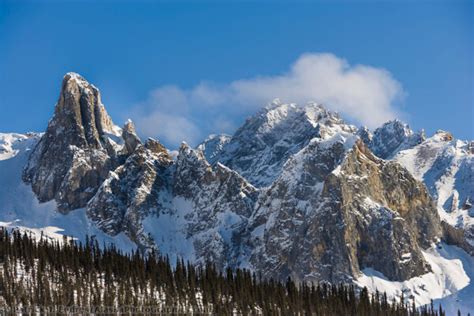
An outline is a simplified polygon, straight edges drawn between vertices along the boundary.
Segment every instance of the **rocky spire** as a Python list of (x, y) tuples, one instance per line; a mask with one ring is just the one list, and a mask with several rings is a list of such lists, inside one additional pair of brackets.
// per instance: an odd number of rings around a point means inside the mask
[(145, 147), (152, 152), (156, 154), (162, 155), (162, 156), (168, 158), (166, 159), (172, 160), (172, 158), (168, 152), (168, 151), (159, 141), (149, 137), (145, 143)]
[(140, 138), (137, 136), (134, 124), (131, 120), (127, 120), (122, 130), (122, 138), (124, 139), (125, 145), (125, 149), (127, 154), (132, 154), (135, 149), (141, 142)]
[(101, 148), (103, 144), (102, 136), (107, 133), (112, 133), (114, 126), (112, 121), (101, 102), (101, 98), (99, 90), (79, 75), (75, 73), (67, 73), (64, 77), (58, 102), (56, 106), (53, 119), (50, 121), (47, 132), (57, 135), (63, 134), (65, 136), (64, 140), (69, 142), (70, 145), (74, 145), (80, 148)]
[(46, 131), (32, 153), (23, 175), (25, 182), (30, 183), (40, 202), (44, 202), (54, 199), (58, 202), (58, 209), (64, 212), (73, 209), (83, 207), (93, 195), (110, 170), (115, 167), (115, 150), (107, 136), (117, 130), (101, 102), (100, 93), (98, 89), (76, 73), (69, 73), (64, 76), (58, 101), (55, 108), (54, 116), (50, 121)]

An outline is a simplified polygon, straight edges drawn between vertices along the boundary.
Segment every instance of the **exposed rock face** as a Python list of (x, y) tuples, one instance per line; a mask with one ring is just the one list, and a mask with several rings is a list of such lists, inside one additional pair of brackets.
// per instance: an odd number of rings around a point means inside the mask
[(358, 141), (343, 163), (339, 175), (330, 179), (324, 191), (334, 197), (334, 192), (341, 192), (339, 200), (331, 198), (331, 202), (336, 208), (340, 207), (343, 214), (347, 216), (345, 220), (347, 227), (345, 232), (346, 242), (351, 244), (350, 252), (353, 257), (352, 262), (358, 261), (358, 265), (362, 267), (372, 267), (394, 280), (404, 280), (428, 271), (428, 267), (422, 255), (420, 246), (426, 248), (441, 235), (440, 221), (435, 206), (423, 184), (414, 179), (408, 171), (396, 163), (383, 161), (375, 157), (362, 143)]
[(77, 208), (84, 207), (106, 177), (109, 170), (116, 168), (115, 151), (112, 143), (106, 135), (113, 134), (116, 129), (101, 102), (99, 90), (75, 73), (68, 73), (64, 78), (53, 118), (49, 122), (47, 130), (31, 154), (29, 162), (24, 171), (23, 179), (31, 185), (40, 202), (44, 202), (55, 199), (58, 204), (58, 209), (64, 212)]
[(218, 267), (223, 268), (227, 266), (238, 267), (238, 259), (241, 255), (240, 237), (252, 212), (258, 193), (256, 189), (237, 173), (218, 163), (213, 169), (200, 150), (194, 150), (185, 144), (180, 147), (173, 184), (173, 194), (179, 198), (183, 198), (191, 203), (194, 212), (187, 217), (187, 233), (194, 237), (193, 242), (196, 253), (197, 261), (203, 263), (207, 260), (211, 260), (216, 263)]
[(265, 108), (256, 115), (248, 119), (242, 127), (238, 129), (232, 138), (212, 160), (218, 161), (237, 172), (257, 187), (269, 186), (279, 175), (284, 163), (294, 154), (308, 144), (310, 140), (316, 137), (324, 139), (333, 135), (339, 131), (355, 132), (357, 128), (345, 124), (337, 113), (329, 111), (319, 105), (312, 103), (302, 106), (294, 104), (282, 104), (277, 100)]
[(168, 160), (172, 160), (172, 158), (169, 154), (165, 147), (158, 141), (152, 138), (148, 138), (146, 142), (145, 143), (145, 147), (152, 152), (160, 155), (167, 158)]
[(87, 205), (87, 215), (103, 230), (112, 236), (124, 231), (129, 237), (143, 247), (153, 245), (152, 241), (147, 240), (145, 236), (141, 235), (142, 231), (141, 220), (151, 212), (159, 207), (158, 200), (159, 193), (167, 184), (167, 168), (173, 163), (167, 153), (154, 152), (139, 144), (132, 154), (128, 157), (125, 163), (109, 174), (109, 177), (105, 180), (96, 194)]
[(299, 280), (315, 280), (344, 281), (357, 276), (362, 268), (371, 267), (379, 271), (392, 280), (404, 280), (430, 270), (421, 253), (421, 246), (425, 247), (441, 235), (440, 223), (434, 206), (425, 188), (398, 164), (377, 159), (359, 140), (346, 154), (346, 148), (354, 142), (353, 138), (338, 137), (325, 142), (313, 142), (287, 162), (281, 176), (259, 200), (256, 219), (252, 232), (257, 249), (262, 248), (263, 252), (254, 252), (250, 262), (268, 277), (289, 276)]
[[(367, 144), (374, 153), (377, 156), (384, 159), (390, 159), (397, 153), (402, 150), (414, 147), (424, 141), (425, 139), (424, 131), (422, 131), (415, 133), (410, 129), (408, 125), (398, 120), (394, 120), (386, 123), (381, 127), (376, 129), (372, 136)], [(367, 138), (362, 137), (365, 142)], [(362, 131), (363, 136), (366, 134)]]
[(474, 247), (472, 243), (474, 239), (474, 225), (470, 224), (471, 225), (458, 225), (456, 226), (444, 221), (442, 223), (444, 238), (448, 244), (453, 244), (463, 249), (467, 252), (472, 256), (474, 256)]
[(135, 148), (140, 144), (141, 144), (141, 140), (139, 138), (136, 133), (135, 127), (132, 121), (128, 120), (125, 124), (122, 130), (122, 135), (121, 135), (124, 141), (125, 147), (125, 152), (126, 154), (130, 154), (134, 152)]

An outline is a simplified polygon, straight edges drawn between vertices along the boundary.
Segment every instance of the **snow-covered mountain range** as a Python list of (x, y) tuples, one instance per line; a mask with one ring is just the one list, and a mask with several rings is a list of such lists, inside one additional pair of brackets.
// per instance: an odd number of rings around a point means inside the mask
[(284, 279), (289, 276), (300, 281), (352, 282), (396, 296), (414, 297), (417, 304), (427, 304), (432, 299), (438, 299), (454, 310), (474, 311), (474, 301), (468, 297), (474, 293), (474, 208), (474, 143), (454, 139), (451, 133), (440, 131), (428, 139), (423, 132), (414, 132), (405, 124), (397, 120), (388, 122), (374, 131), (348, 124), (337, 114), (316, 103), (302, 105), (281, 103), (277, 99), (250, 118), (232, 135), (212, 135), (195, 148), (182, 144), (176, 157), (155, 139), (140, 140), (130, 120), (121, 129), (113, 123), (101, 101), (99, 90), (76, 73), (68, 73), (64, 78), (54, 114), (45, 133), (15, 134), (0, 134), (0, 222), (2, 226), (29, 228), (51, 235), (66, 234), (82, 240), (87, 234), (105, 243), (114, 243), (125, 250), (136, 248), (146, 251), (154, 249), (173, 258), (181, 257), (199, 264), (212, 261), (220, 268), (248, 268), (268, 277)]

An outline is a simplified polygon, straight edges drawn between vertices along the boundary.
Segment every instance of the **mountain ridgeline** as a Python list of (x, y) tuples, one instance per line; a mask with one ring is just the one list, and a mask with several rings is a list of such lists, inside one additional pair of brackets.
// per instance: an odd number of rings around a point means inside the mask
[(40, 202), (54, 201), (59, 212), (68, 215), (84, 208), (89, 222), (110, 236), (125, 235), (144, 253), (151, 252), (184, 258), (201, 267), (211, 261), (218, 270), (245, 268), (260, 273), (263, 278), (317, 282), (353, 282), (366, 268), (374, 269), (393, 281), (404, 281), (433, 271), (424, 254), (425, 250), (441, 240), (454, 243), (474, 255), (474, 224), (471, 202), (474, 198), (473, 144), (456, 140), (448, 133), (440, 131), (430, 138), (397, 120), (388, 122), (373, 132), (347, 124), (338, 114), (314, 102), (304, 105), (284, 104), (276, 100), (248, 119), (232, 136), (212, 135), (195, 148), (182, 144), (175, 159), (158, 140), (150, 138), (143, 143), (130, 120), (121, 129), (113, 123), (101, 101), (99, 90), (77, 74), (69, 73), (64, 78), (54, 114), (45, 133), (35, 141), (23, 172), (23, 180), (30, 186)]

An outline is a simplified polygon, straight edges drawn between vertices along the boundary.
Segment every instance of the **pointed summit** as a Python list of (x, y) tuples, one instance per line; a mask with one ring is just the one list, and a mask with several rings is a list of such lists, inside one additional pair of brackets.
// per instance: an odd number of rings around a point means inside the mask
[(244, 125), (240, 127), (232, 137), (226, 140), (218, 151), (209, 156), (209, 151), (205, 151), (210, 162), (219, 162), (236, 171), (256, 187), (265, 187), (271, 184), (278, 176), (288, 158), (303, 148), (314, 138), (326, 139), (340, 132), (355, 132), (356, 128), (345, 123), (336, 112), (329, 111), (317, 103), (308, 103), (304, 105), (299, 105), (295, 103), (282, 103), (275, 99), (271, 104), (265, 107), (255, 115), (247, 119)]
[(124, 139), (125, 143), (125, 149), (127, 154), (132, 154), (135, 149), (141, 142), (140, 138), (137, 136), (135, 126), (131, 120), (130, 119), (126, 121), (122, 130), (122, 138)]
[(50, 120), (46, 131), (31, 154), (23, 175), (25, 182), (30, 183), (33, 190), (41, 203), (55, 199), (58, 204), (58, 209), (64, 212), (85, 206), (87, 202), (94, 194), (111, 169), (116, 165), (114, 161), (116, 154), (115, 149), (107, 135), (112, 134), (117, 130), (101, 102), (100, 93), (98, 89), (76, 73), (68, 73), (63, 77), (59, 98), (56, 105), (53, 118)]
[(64, 77), (62, 82), (60, 94), (55, 110), (54, 116), (48, 127), (48, 132), (53, 132), (57, 134), (65, 133), (73, 145), (80, 147), (90, 147), (99, 148), (103, 146), (102, 135), (113, 132), (114, 126), (102, 103), (99, 90), (93, 85), (88, 82), (81, 76), (75, 73), (67, 73)]

